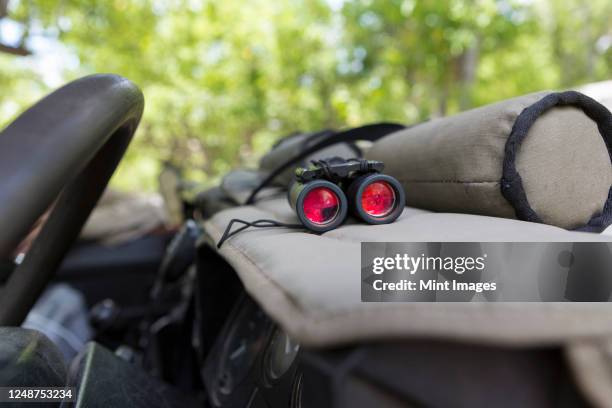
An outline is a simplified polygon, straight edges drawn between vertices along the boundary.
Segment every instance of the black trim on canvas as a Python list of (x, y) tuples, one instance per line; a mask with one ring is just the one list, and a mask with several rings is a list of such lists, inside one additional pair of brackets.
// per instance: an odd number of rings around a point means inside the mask
[[(565, 91), (567, 92), (552, 93), (524, 109), (517, 118), (506, 142), (501, 183), (501, 193), (514, 208), (518, 219), (532, 222), (543, 223), (543, 221), (530, 205), (526, 196), (521, 177), (516, 168), (516, 158), (519, 150), (531, 127), (543, 113), (556, 106), (573, 106), (579, 108), (596, 123), (599, 131), (607, 147), (611, 162), (612, 162), (612, 115), (608, 109), (598, 102), (583, 94), (575, 91)], [(585, 226), (576, 229), (580, 231), (600, 232), (612, 223), (612, 185), (601, 213), (592, 217)]]

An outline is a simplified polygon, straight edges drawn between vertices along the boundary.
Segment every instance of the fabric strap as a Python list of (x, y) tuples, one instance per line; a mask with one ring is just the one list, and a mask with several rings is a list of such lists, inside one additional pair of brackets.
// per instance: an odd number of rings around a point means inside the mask
[(338, 143), (348, 142), (352, 142), (360, 140), (369, 141), (375, 141), (391, 133), (404, 129), (404, 125), (393, 123), (377, 123), (358, 127), (336, 133), (330, 134), (319, 141), (307, 147), (298, 154), (290, 158), (275, 169), (254, 189), (244, 204), (253, 204), (258, 193), (267, 186), (281, 173), (310, 155), (322, 149)]

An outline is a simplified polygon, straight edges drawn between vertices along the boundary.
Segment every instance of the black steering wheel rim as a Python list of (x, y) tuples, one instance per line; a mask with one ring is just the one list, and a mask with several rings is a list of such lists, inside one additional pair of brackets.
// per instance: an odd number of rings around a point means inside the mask
[(22, 263), (13, 272), (4, 286), (0, 288), (0, 326), (15, 326), (21, 324), (60, 264), (101, 195), (130, 142), (142, 115), (145, 100), (140, 90), (130, 80), (114, 75), (93, 75), (74, 81), (50, 94), (23, 113), (0, 133), (0, 257), (8, 258), (39, 217), (53, 205), (53, 209)]

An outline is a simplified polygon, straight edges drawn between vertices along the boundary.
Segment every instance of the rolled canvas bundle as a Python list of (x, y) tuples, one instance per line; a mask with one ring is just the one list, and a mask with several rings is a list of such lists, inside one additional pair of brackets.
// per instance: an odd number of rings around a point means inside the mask
[(612, 114), (602, 105), (577, 91), (543, 92), (519, 97), (468, 111), (449, 117), (432, 120), (389, 135), (377, 141), (367, 153), (367, 158), (385, 161), (385, 172), (399, 179), (405, 188), (407, 205), (436, 211), (468, 213), (518, 219), (549, 224), (569, 229), (600, 231), (612, 222)]

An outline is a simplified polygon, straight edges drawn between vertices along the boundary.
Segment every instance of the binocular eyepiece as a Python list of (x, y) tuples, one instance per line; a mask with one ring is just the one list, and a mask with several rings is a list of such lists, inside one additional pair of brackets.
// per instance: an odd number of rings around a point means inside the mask
[(313, 161), (311, 168), (296, 168), (296, 180), (290, 189), (288, 197), (290, 205), (296, 212), (302, 224), (307, 228), (316, 232), (324, 232), (336, 228), (345, 221), (349, 209), (354, 216), (369, 224), (384, 224), (394, 222), (403, 210), (405, 199), (404, 191), (400, 183), (393, 177), (383, 174), (384, 164), (379, 161), (371, 161), (363, 159), (350, 159), (332, 158), (332, 159)]

